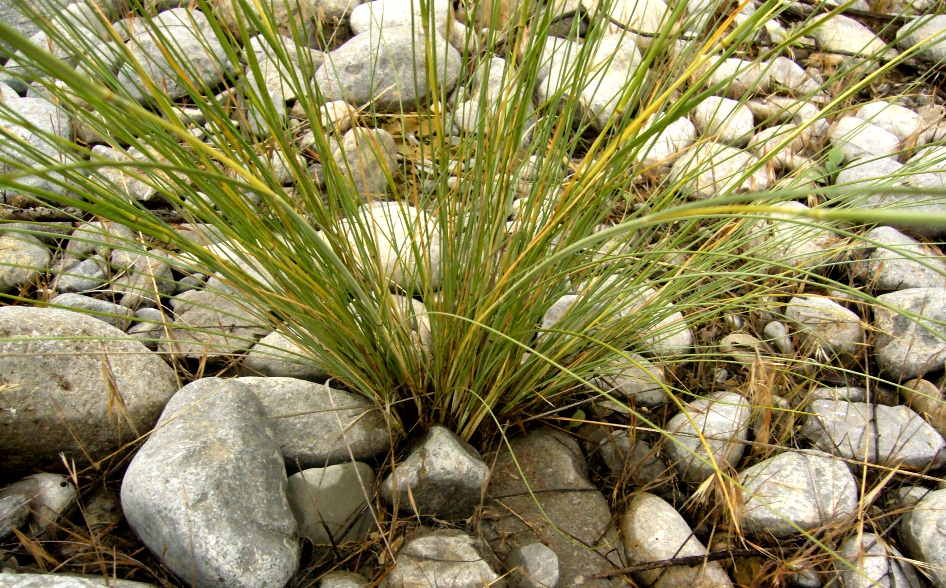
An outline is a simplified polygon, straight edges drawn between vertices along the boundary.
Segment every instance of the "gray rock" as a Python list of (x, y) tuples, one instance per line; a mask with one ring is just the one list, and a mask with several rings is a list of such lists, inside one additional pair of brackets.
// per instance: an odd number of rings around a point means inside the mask
[(833, 147), (842, 151), (844, 163), (849, 163), (861, 158), (880, 158), (890, 156), (896, 153), (900, 142), (897, 136), (876, 125), (867, 122), (855, 116), (850, 116), (837, 121), (829, 132), (829, 138)]
[[(161, 297), (174, 294), (176, 287), (167, 254), (159, 250), (145, 251), (122, 251), (123, 268), (116, 277), (112, 286), (113, 291), (122, 294), (120, 304), (127, 308), (136, 309), (140, 307), (155, 307), (161, 304)], [(114, 265), (119, 250), (112, 253), (112, 260)]]
[[(635, 493), (620, 521), (626, 556), (631, 566), (682, 557), (707, 555), (707, 551), (680, 514), (667, 502), (655, 495), (645, 492)], [(717, 561), (696, 566), (672, 566), (633, 573), (636, 581), (655, 588), (672, 588), (685, 586), (697, 588), (717, 588), (732, 587), (732, 582)]]
[[(4, 393), (4, 409), (0, 414), (0, 446), (4, 447), (4, 470), (22, 470), (26, 468), (61, 467), (60, 453), (83, 466), (90, 460), (102, 460), (151, 429), (167, 401), (178, 388), (175, 372), (163, 360), (135, 341), (129, 341), (123, 332), (85, 314), (59, 309), (16, 306), (0, 307), (0, 373), (7, 388)], [(120, 412), (116, 413), (116, 394), (120, 394)]]
[(745, 366), (751, 366), (760, 359), (766, 356), (768, 352), (766, 346), (758, 339), (748, 333), (740, 332), (735, 332), (727, 335), (719, 342), (719, 349), (728, 359)]
[(7, 496), (0, 495), (0, 540), (6, 540), (9, 536), (13, 535), (14, 529), (20, 529), (25, 525), (30, 514), (30, 498), (23, 494), (15, 494)]
[(875, 101), (863, 105), (856, 111), (854, 116), (879, 127), (895, 135), (901, 142), (911, 138), (917, 140), (927, 124), (920, 115), (906, 107), (882, 101)]
[(839, 250), (844, 241), (824, 226), (807, 226), (807, 218), (798, 216), (809, 208), (800, 202), (789, 201), (772, 205), (787, 211), (783, 213), (770, 214), (750, 229), (751, 236), (746, 253), (771, 262), (773, 272), (782, 271), (787, 267), (823, 271), (837, 259)]
[(6, 293), (16, 289), (24, 288), (38, 281), (40, 277), (48, 268), (51, 256), (49, 250), (33, 237), (25, 234), (2, 234), (0, 238), (0, 293)]
[(135, 311), (134, 320), (133, 324), (126, 330), (127, 334), (141, 341), (148, 349), (157, 350), (160, 340), (167, 340), (167, 322), (165, 314), (160, 310), (156, 308), (141, 308)]
[(56, 296), (49, 302), (52, 305), (87, 313), (91, 316), (121, 330), (126, 329), (133, 314), (133, 310), (108, 301), (94, 298), (80, 294), (64, 293)]
[(63, 293), (85, 293), (101, 287), (108, 281), (107, 264), (101, 257), (95, 256), (84, 260), (59, 273), (53, 286), (56, 290)]
[(946, 435), (946, 403), (943, 398), (943, 393), (938, 386), (927, 380), (916, 379), (905, 382), (899, 389), (899, 394), (904, 403), (924, 418), (941, 436)]
[(71, 267), (75, 263), (90, 256), (95, 255), (103, 259), (110, 259), (112, 249), (132, 246), (137, 243), (136, 233), (130, 227), (108, 221), (92, 221), (81, 224), (72, 233), (66, 246), (65, 267)]
[(876, 298), (882, 303), (874, 307), (874, 326), (877, 333), (874, 348), (874, 354), (879, 366), (889, 376), (904, 380), (920, 377), (927, 373), (942, 370), (946, 354), (946, 327), (943, 322), (946, 318), (946, 293), (940, 288), (912, 288), (881, 295)]
[(747, 171), (758, 163), (758, 159), (747, 152), (717, 143), (706, 142), (687, 151), (674, 162), (669, 177), (670, 182), (682, 182), (681, 190), (687, 197), (697, 200), (708, 199), (718, 195), (727, 195), (731, 193), (763, 191), (769, 187), (770, 181), (763, 167), (746, 176)]
[(244, 384), (208, 377), (184, 386), (167, 404), (158, 425), (127, 468), (122, 484), (121, 501), (126, 520), (142, 541), (174, 574), (198, 587), (281, 587), (296, 573), (300, 554), (297, 538), (297, 526), (286, 497), (287, 479), (277, 440), (266, 422), (265, 413), (255, 394)]
[(181, 294), (175, 299), (175, 318), (170, 328), (172, 341), (161, 343), (160, 349), (189, 359), (208, 361), (225, 361), (231, 359), (234, 354), (247, 350), (273, 330), (264, 325), (243, 307), (228, 297), (213, 292), (201, 290), (192, 290)]
[(433, 516), (445, 520), (463, 520), (472, 516), (480, 504), (486, 482), (489, 476), (489, 469), (477, 451), (446, 428), (435, 425), (425, 435), (402, 463), (398, 464), (381, 485), (381, 495), (390, 504), (404, 513), (414, 513), (425, 516)]
[(809, 400), (827, 400), (836, 401), (863, 402), (867, 402), (867, 389), (860, 387), (841, 387), (837, 388), (825, 387), (817, 387), (812, 390), (808, 396)]
[[(664, 447), (664, 458), (674, 467), (684, 480), (698, 485), (716, 472), (715, 465), (724, 470), (731, 466), (735, 467), (743, 455), (750, 421), (751, 409), (746, 399), (737, 394), (729, 392), (718, 392), (685, 404), (683, 410), (667, 422), (666, 429), (673, 437)], [(707, 445), (712, 455), (712, 460), (707, 451)]]
[(941, 64), (946, 58), (946, 15), (940, 14), (932, 14), (916, 18), (899, 29), (896, 34), (897, 46), (904, 50), (908, 50), (921, 43), (923, 44), (922, 49), (915, 54), (917, 58), (930, 64)]
[[(381, 272), (381, 278), (389, 280), (391, 284), (411, 293), (419, 290), (422, 284), (436, 291), (441, 281), (441, 248), (439, 228), (433, 218), (422, 210), (397, 202), (378, 202), (361, 206), (355, 219), (342, 220), (342, 230), (349, 240), (354, 252), (361, 242), (355, 235), (362, 235), (361, 239), (372, 236), (378, 255), (371, 258), (372, 270), (377, 264)], [(369, 263), (357, 256), (356, 263), (362, 264)]]
[(886, 43), (870, 29), (851, 18), (841, 15), (834, 14), (820, 19), (818, 26), (808, 32), (815, 39), (819, 47), (826, 51), (840, 53), (846, 55), (861, 55), (867, 57), (887, 55)]
[(319, 585), (320, 588), (368, 588), (371, 582), (366, 578), (359, 574), (341, 570), (334, 570), (323, 575)]
[(349, 23), (353, 33), (360, 34), (373, 30), (388, 29), (396, 27), (414, 27), (420, 30), (422, 23), (426, 25), (432, 13), (434, 28), (441, 37), (447, 38), (447, 23), (451, 16), (451, 4), (445, 0), (437, 0), (425, 6), (424, 12), (420, 4), (404, 0), (375, 0), (352, 7)]
[(900, 524), (901, 545), (908, 556), (926, 564), (923, 568), (938, 588), (946, 585), (946, 530), (946, 490), (937, 490), (926, 494), (904, 515)]
[(946, 463), (946, 441), (925, 421), (907, 406), (888, 406), (838, 400), (815, 400), (808, 409), (809, 414), (802, 432), (817, 448), (856, 462), (863, 461), (888, 467), (898, 466), (914, 470), (934, 469)]
[(666, 403), (668, 399), (665, 389), (668, 385), (661, 369), (642, 356), (635, 354), (630, 354), (628, 360), (622, 357), (609, 366), (602, 369), (593, 381), (596, 386), (619, 401), (649, 408), (655, 408)]
[(742, 524), (744, 532), (760, 535), (782, 537), (795, 534), (798, 530), (811, 531), (843, 523), (858, 511), (858, 489), (855, 479), (844, 462), (829, 455), (818, 452), (786, 451), (743, 470), (739, 475), (745, 506)]
[[(159, 191), (153, 180), (148, 182), (142, 179), (145, 171), (127, 167), (127, 163), (135, 161), (145, 163), (148, 157), (136, 149), (130, 149), (127, 153), (105, 145), (95, 145), (92, 149), (92, 160), (102, 163), (101, 176), (110, 183), (113, 189), (137, 201), (147, 202), (159, 199)], [(107, 162), (115, 162), (125, 164), (125, 167), (109, 166)]]
[(769, 338), (769, 342), (777, 348), (779, 352), (786, 355), (790, 355), (794, 353), (794, 348), (792, 340), (789, 333), (788, 327), (781, 321), (769, 321), (763, 329), (763, 334)]
[(891, 227), (877, 227), (865, 233), (862, 251), (865, 260), (855, 264), (852, 268), (856, 276), (874, 290), (885, 291), (924, 287), (931, 287), (946, 289), (946, 262), (932, 249)]
[(598, 444), (598, 450), (606, 466), (612, 474), (618, 476), (632, 487), (646, 486), (667, 477), (668, 467), (656, 451), (647, 443), (640, 439), (632, 440), (627, 430), (622, 429), (604, 434)]
[(385, 194), (390, 190), (393, 179), (398, 170), (395, 158), (397, 150), (393, 137), (384, 129), (367, 129), (358, 128), (348, 131), (344, 136), (339, 149), (333, 152), (333, 157), (341, 172), (350, 178), (357, 193), (363, 196)]
[(844, 588), (885, 588), (918, 587), (923, 586), (914, 568), (906, 561), (898, 550), (873, 533), (866, 533), (853, 536), (844, 541), (838, 549), (838, 555), (847, 562), (836, 562), (835, 567), (838, 571), (840, 586)]
[(17, 497), (27, 497), (28, 511), (28, 535), (35, 536), (44, 533), (57, 524), (74, 509), (78, 501), (78, 493), (72, 482), (64, 476), (51, 473), (38, 473), (26, 477), (0, 490), (0, 501), (12, 499), (14, 503), (18, 503)]
[(515, 548), (508, 552), (504, 561), (505, 568), (512, 573), (512, 585), (517, 588), (557, 588), (560, 574), (558, 556), (544, 544), (537, 542)]
[[(285, 124), (288, 113), (286, 102), (297, 99), (297, 91), (292, 80), (302, 80), (306, 78), (298, 67), (292, 66), (295, 70), (292, 74), (285, 65), (274, 59), (264, 55), (258, 63), (261, 78), (257, 77), (253, 69), (248, 66), (241, 79), (240, 92), (240, 101), (246, 120), (246, 127), (254, 136), (263, 137), (270, 135)], [(257, 104), (268, 99), (270, 105)]]
[[(174, 47), (173, 57), (178, 68), (185, 67), (189, 73), (188, 79), (198, 88), (203, 87), (209, 95), (216, 84), (234, 73), (234, 67), (212, 29), (209, 22), (202, 12), (185, 8), (175, 8), (159, 14), (151, 19), (147, 26), (134, 26), (129, 44), (133, 59), (143, 67), (145, 73), (168, 98), (174, 100), (186, 95), (187, 89), (178, 83), (179, 75), (168, 59), (168, 52), (160, 49), (169, 45)], [(118, 71), (118, 82), (135, 100), (147, 104), (154, 100), (135, 67), (126, 64)], [(183, 57), (184, 63), (178, 62)]]
[(717, 142), (737, 147), (745, 147), (751, 137), (754, 126), (753, 116), (749, 108), (732, 99), (715, 96), (710, 96), (695, 106), (692, 112), (693, 120), (698, 130), (704, 137)]
[(796, 325), (796, 336), (800, 352), (808, 357), (823, 361), (838, 358), (847, 363), (860, 356), (866, 337), (865, 330), (858, 315), (829, 298), (820, 296), (793, 297), (786, 308), (786, 318)]
[[(508, 550), (537, 542), (545, 544), (558, 555), (560, 566), (560, 587), (572, 588), (577, 585), (593, 588), (618, 587), (622, 582), (588, 578), (593, 574), (604, 573), (622, 565), (623, 553), (606, 499), (588, 479), (587, 466), (576, 442), (566, 435), (547, 429), (539, 429), (522, 438), (510, 439), (508, 448), (503, 448), (494, 462), (491, 457), (488, 461), (493, 464), (482, 521), (483, 535), (500, 558), (504, 558)], [(540, 496), (541, 509), (535, 502)]]
[(262, 404), (270, 426), (274, 431), (287, 466), (304, 469), (373, 458), (391, 448), (391, 434), (385, 424), (384, 416), (375, 404), (356, 393), (334, 389), (326, 385), (286, 377), (241, 377), (236, 380), (256, 393)]
[[(0, 152), (3, 156), (27, 165), (41, 165), (48, 166), (50, 161), (60, 161), (61, 150), (56, 141), (71, 142), (74, 138), (73, 123), (65, 110), (48, 100), (41, 98), (17, 98), (5, 100), (4, 125), (7, 131), (28, 145), (23, 147), (16, 147), (14, 141), (6, 140), (0, 146)], [(0, 165), (3, 171), (13, 171), (14, 167), (7, 165)]]
[[(425, 39), (409, 27), (383, 28), (383, 32), (371, 31), (357, 35), (327, 56), (326, 61), (316, 72), (315, 81), (328, 101), (343, 100), (354, 106), (361, 107), (368, 104), (381, 111), (404, 112), (413, 111), (420, 107), (431, 86), (425, 65)], [(460, 72), (460, 54), (440, 37), (430, 40), (437, 54), (437, 91), (449, 92), (455, 84)]]
[(332, 546), (351, 541), (364, 541), (374, 526), (374, 518), (371, 511), (375, 474), (370, 466), (361, 462), (350, 462), (322, 468), (314, 468), (301, 471), (289, 477), (288, 501), (299, 526), (299, 535), (308, 538), (317, 546)]
[(546, 44), (546, 51), (551, 53), (547, 71), (540, 71), (536, 91), (540, 103), (560, 99), (555, 96), (561, 93), (568, 95), (576, 84), (579, 88), (579, 98), (575, 116), (580, 120), (592, 123), (596, 129), (603, 129), (614, 113), (620, 99), (641, 63), (641, 55), (630, 36), (624, 35), (614, 35), (603, 38), (595, 47), (593, 56), (589, 60), (593, 67), (586, 64), (581, 75), (576, 76), (575, 70), (578, 65), (579, 43), (554, 39)]
[(418, 586), (441, 586), (453, 588), (480, 588), (499, 580), (499, 576), (483, 556), (484, 551), (489, 551), (478, 540), (460, 530), (444, 529), (435, 531), (422, 532), (407, 539), (396, 557), (395, 565), (382, 581), (381, 588), (408, 588)]
[(249, 376), (279, 376), (321, 382), (326, 380), (329, 376), (319, 361), (292, 340), (277, 330), (262, 339), (252, 347), (243, 362), (243, 372)]

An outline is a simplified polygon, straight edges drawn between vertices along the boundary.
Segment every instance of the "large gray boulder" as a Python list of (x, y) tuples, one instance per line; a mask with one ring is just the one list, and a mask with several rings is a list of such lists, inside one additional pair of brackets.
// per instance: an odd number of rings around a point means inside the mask
[(172, 367), (137, 341), (129, 341), (123, 332), (90, 316), (67, 310), (19, 306), (0, 307), (0, 374), (5, 385), (3, 399), (4, 410), (0, 412), (0, 444), (4, 451), (2, 470), (15, 471), (61, 466), (61, 454), (81, 465), (107, 458), (123, 446), (151, 430), (168, 400), (179, 387)]
[(154, 432), (129, 465), (122, 483), (121, 502), (127, 521), (145, 545), (179, 578), (199, 588), (216, 587), (271, 588), (285, 585), (298, 568), (300, 552), (297, 540), (297, 524), (287, 501), (287, 479), (276, 436), (267, 424), (263, 408), (255, 394), (243, 383), (208, 377), (184, 386), (169, 402)]

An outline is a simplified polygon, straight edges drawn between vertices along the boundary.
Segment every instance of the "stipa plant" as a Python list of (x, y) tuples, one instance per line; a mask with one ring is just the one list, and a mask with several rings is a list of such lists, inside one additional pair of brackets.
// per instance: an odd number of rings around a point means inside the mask
[[(695, 337), (734, 315), (751, 324), (797, 293), (838, 291), (875, 305), (879, 302), (843, 281), (846, 262), (860, 232), (851, 222), (906, 221), (929, 227), (937, 222), (924, 213), (872, 211), (862, 207), (917, 196), (907, 181), (930, 168), (900, 171), (905, 186), (863, 185), (863, 177), (832, 178), (840, 164), (859, 158), (855, 126), (830, 148), (824, 135), (844, 108), (922, 47), (891, 57), (882, 42), (819, 80), (783, 59), (840, 8), (800, 17), (773, 42), (756, 42), (785, 7), (779, 2), (698, 8), (681, 2), (643, 18), (643, 6), (608, 3), (565, 15), (557, 8), (473, 3), (462, 27), (445, 4), (420, 2), (395, 29), (378, 10), (358, 25), (364, 32), (332, 53), (320, 53), (340, 45), (339, 31), (294, 4), (205, 3), (159, 12), (153, 5), (91, 6), (74, 19), (51, 4), (30, 15), (44, 34), (39, 45), (0, 25), (13, 47), (5, 81), (48, 99), (37, 114), (15, 101), (4, 101), (3, 187), (10, 202), (73, 208), (78, 222), (91, 215), (133, 229), (113, 235), (110, 255), (134, 254), (167, 263), (168, 274), (139, 270), (147, 279), (123, 283), (126, 307), (150, 303), (164, 316), (202, 307), (214, 311), (213, 324), (159, 323), (154, 343), (200, 373), (215, 361), (237, 359), (267, 328), (276, 328), (296, 343), (300, 360), (383, 406), (398, 434), (442, 422), (468, 439), (501, 426), (570, 412), (640, 354), (675, 368), (668, 390), (677, 403), (714, 387), (718, 339)], [(876, 378), (862, 350), (842, 361), (829, 349), (767, 363), (757, 349), (752, 364), (767, 375), (749, 388), (778, 381), (805, 388), (825, 364), (855, 379)], [(747, 155), (748, 129), (792, 119)], [(182, 275), (206, 277), (208, 289), (171, 298)], [(741, 108), (751, 100), (759, 124), (737, 129)], [(942, 206), (942, 187), (921, 186), (930, 206)], [(29, 302), (32, 291), (8, 293), (11, 302)], [(187, 232), (161, 216), (163, 211), (188, 224)], [(701, 117), (700, 140), (687, 119)], [(736, 98), (735, 104), (709, 98), (725, 94)], [(773, 418), (768, 400), (760, 418)]]

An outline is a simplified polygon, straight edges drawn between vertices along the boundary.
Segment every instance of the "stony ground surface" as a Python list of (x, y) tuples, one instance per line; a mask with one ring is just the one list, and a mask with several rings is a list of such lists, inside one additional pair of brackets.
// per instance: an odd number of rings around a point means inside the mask
[[(727, 316), (721, 325), (694, 324), (673, 308), (639, 354), (601, 374), (595, 384), (650, 415), (669, 435), (646, 429), (611, 401), (588, 403), (583, 427), (534, 427), (482, 452), (440, 426), (395, 451), (382, 410), (344, 388), (282, 333), (261, 325), (228, 297), (219, 277), (183, 270), (175, 254), (139, 240), (131, 228), (91, 218), (36, 225), (42, 210), (26, 207), (21, 194), (8, 190), (0, 244), (0, 291), (22, 299), (0, 308), (0, 478), (12, 483), (0, 491), (0, 586), (95, 586), (137, 586), (463, 586), (687, 586), (946, 586), (946, 450), (942, 379), (946, 350), (946, 262), (937, 244), (946, 233), (943, 225), (871, 228), (861, 249), (843, 248), (844, 234), (770, 222), (759, 223), (754, 237), (773, 264), (814, 270), (843, 262), (856, 286), (882, 302), (870, 309), (829, 290), (807, 291), (772, 302), (771, 312)], [(873, 7), (855, 1), (852, 15), (833, 15), (800, 43), (795, 59), (780, 56), (765, 67), (732, 57), (716, 75), (735, 76), (731, 83), (660, 134), (640, 157), (662, 178), (681, 179), (685, 197), (705, 200), (734, 187), (765, 191), (791, 170), (806, 169), (819, 148), (835, 148), (838, 185), (894, 181), (920, 190), (869, 196), (862, 207), (891, 204), (930, 215), (946, 215), (943, 93), (930, 83), (901, 94), (891, 85), (946, 61), (946, 37), (916, 52), (906, 68), (839, 116), (818, 118), (830, 95), (812, 94), (833, 67), (872, 68), (886, 41), (876, 22), (894, 42), (886, 57), (946, 31), (946, 17), (934, 2), (892, 3), (876, 19), (862, 17)], [(429, 84), (453, 89), (450, 112), (458, 136), (499, 99), (502, 58), (470, 75), (457, 48), (474, 17), (440, 2), (432, 34), (442, 65), (430, 81), (408, 0), (324, 1), (305, 8), (337, 30), (336, 43), (294, 58), (321, 65), (313, 79), (329, 100), (319, 110), (358, 193), (379, 196), (390, 188), (384, 169), (398, 169), (410, 157), (406, 138), (359, 126), (354, 105), (392, 111), (420, 109)], [(5, 142), (16, 136), (42, 153), (57, 152), (35, 130), (93, 147), (93, 156), (117, 160), (147, 157), (134, 149), (120, 152), (22, 80), (15, 55), (0, 71), (0, 96), (7, 111)], [(635, 32), (608, 38), (599, 50), (614, 58), (581, 90), (584, 113), (600, 131), (667, 7), (661, 0), (615, 3), (609, 16), (617, 28)], [(234, 72), (212, 67), (225, 49), (206, 35), (211, 23), (198, 9), (155, 5), (155, 23), (207, 77), (207, 86)], [(411, 228), (427, 224), (422, 210), (378, 201), (358, 212), (390, 230), (378, 242), (391, 282), (412, 292), (411, 256), (400, 251)], [(538, 101), (558, 91), (585, 23), (575, 11), (595, 11), (591, 2), (557, 7), (561, 34), (545, 44), (550, 64), (535, 88)], [(677, 406), (663, 388), (696, 343), (719, 345), (719, 358), (705, 390)], [(772, 387), (764, 404), (751, 383), (778, 377), (778, 361), (799, 358), (826, 366), (813, 385)], [(266, 89), (287, 125), (306, 122), (275, 61), (262, 60)], [(164, 58), (148, 32), (128, 21), (121, 28), (129, 48), (160, 77)], [(87, 5), (75, 4), (51, 19), (68, 19), (77, 34), (108, 44)], [(131, 198), (160, 208), (161, 192), (115, 167), (112, 181)], [(422, 300), (395, 298), (422, 348), (431, 346)], [(246, 131), (263, 134), (265, 126), (238, 89), (215, 99), (236, 101)], [(146, 102), (139, 70), (114, 62), (117, 78)], [(578, 290), (552, 306), (541, 325), (552, 328), (581, 294)], [(304, 156), (314, 137), (298, 124), (299, 156), (317, 182), (322, 170)], [(4, 6), (3, 18), (41, 45), (46, 38)], [(870, 362), (894, 389), (845, 370)], [(745, 178), (744, 169), (777, 147), (772, 163)], [(654, 295), (646, 285), (627, 301), (632, 313)], [(787, 35), (789, 21), (774, 19), (764, 29), (771, 38)], [(807, 131), (782, 147), (781, 136), (814, 119)], [(21, 180), (58, 191), (64, 188), (37, 174)], [(194, 135), (213, 134), (212, 124), (194, 118)], [(162, 81), (171, 100), (185, 93), (168, 77)], [(154, 429), (133, 455), (123, 449)], [(221, 237), (210, 247), (223, 252), (233, 245)], [(170, 363), (201, 367), (186, 375)], [(70, 477), (63, 458), (83, 476)], [(743, 488), (716, 475), (727, 471)], [(707, 9), (692, 0), (691, 15)]]

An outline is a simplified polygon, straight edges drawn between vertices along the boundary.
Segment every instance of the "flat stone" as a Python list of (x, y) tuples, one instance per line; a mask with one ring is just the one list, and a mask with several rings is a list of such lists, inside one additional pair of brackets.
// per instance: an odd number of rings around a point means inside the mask
[(414, 586), (444, 585), (453, 588), (481, 588), (499, 580), (499, 575), (494, 571), (493, 566), (484, 559), (483, 553), (489, 549), (473, 537), (460, 530), (443, 529), (434, 531), (423, 531), (407, 539), (395, 558), (395, 565), (382, 581), (381, 588), (407, 588)]
[(799, 528), (804, 531), (828, 528), (841, 524), (856, 514), (858, 502), (858, 491), (856, 481), (845, 463), (829, 455), (813, 452), (786, 451), (743, 470), (739, 475), (739, 481), (743, 488), (744, 509), (742, 527), (745, 532), (762, 536), (783, 537), (797, 534)]
[(556, 588), (559, 581), (559, 567), (558, 556), (553, 551), (543, 544), (538, 542), (511, 549), (503, 562), (512, 575), (513, 585), (519, 588)]
[[(626, 556), (631, 566), (673, 559), (678, 557), (703, 556), (707, 554), (706, 548), (694, 535), (692, 530), (680, 514), (667, 502), (655, 495), (645, 492), (639, 492), (634, 494), (623, 515), (620, 522)], [(634, 579), (644, 585), (656, 588), (692, 587), (699, 588), (728, 588), (732, 586), (732, 582), (719, 563), (714, 561), (696, 566), (672, 566), (633, 573)]]
[(799, 351), (809, 357), (821, 360), (839, 358), (846, 362), (859, 357), (866, 340), (866, 334), (860, 318), (856, 313), (845, 308), (830, 298), (819, 296), (800, 296), (791, 298), (787, 306), (786, 316), (796, 327)]
[(897, 46), (905, 51), (923, 42), (923, 48), (915, 54), (917, 58), (930, 64), (938, 64), (946, 60), (946, 15), (940, 14), (932, 14), (916, 18), (899, 29), (896, 34)]
[(289, 477), (288, 500), (298, 525), (300, 536), (310, 539), (316, 546), (329, 547), (352, 541), (364, 541), (374, 526), (374, 518), (371, 512), (372, 494), (376, 475), (369, 465), (361, 462), (350, 462), (322, 468), (313, 468), (301, 471)]
[(91, 291), (101, 287), (108, 281), (107, 271), (108, 266), (105, 260), (97, 256), (82, 261), (59, 273), (53, 286), (56, 290), (63, 293), (82, 293)]
[(881, 304), (874, 307), (874, 327), (877, 333), (874, 348), (874, 355), (881, 369), (890, 376), (902, 380), (920, 377), (929, 372), (942, 371), (946, 357), (946, 328), (942, 325), (946, 317), (946, 293), (940, 288), (912, 288), (884, 294), (877, 297)]
[(880, 158), (894, 155), (897, 151), (900, 141), (896, 135), (876, 125), (872, 124), (854, 116), (850, 116), (837, 121), (829, 132), (829, 138), (833, 147), (842, 151), (844, 163), (849, 163), (861, 158)]
[(80, 294), (64, 293), (56, 296), (50, 300), (50, 304), (68, 309), (87, 313), (96, 319), (122, 330), (126, 329), (130, 322), (130, 317), (134, 314), (132, 310), (111, 302)]
[[(623, 582), (589, 578), (592, 574), (604, 573), (622, 566), (623, 553), (606, 499), (588, 479), (587, 465), (576, 442), (569, 436), (544, 428), (533, 431), (524, 437), (510, 439), (508, 448), (503, 447), (494, 463), (491, 457), (487, 461), (493, 464), (482, 521), (483, 535), (501, 559), (509, 550), (540, 541), (557, 554), (560, 566), (560, 587), (618, 588)], [(540, 497), (541, 509), (536, 503), (536, 497)]]
[[(178, 388), (174, 370), (161, 359), (136, 341), (129, 341), (123, 332), (88, 315), (61, 309), (18, 306), (0, 307), (0, 383), (5, 384), (4, 409), (0, 414), (0, 444), (4, 449), (3, 471), (61, 467), (61, 453), (81, 466), (89, 465), (89, 460), (103, 460), (153, 427), (166, 403)], [(121, 395), (121, 420), (115, 420), (116, 393)], [(104, 361), (109, 370), (102, 370)]]
[(329, 376), (319, 361), (288, 337), (277, 330), (262, 339), (250, 349), (243, 362), (243, 372), (248, 376), (265, 376), (286, 377), (321, 382), (327, 380)]
[(946, 463), (946, 441), (925, 421), (909, 407), (901, 405), (897, 406), (871, 405), (866, 403), (828, 400), (816, 400), (810, 405), (802, 434), (809, 439), (817, 448), (856, 462), (864, 461), (886, 467), (901, 467), (913, 470), (935, 469)]
[(934, 586), (941, 587), (946, 585), (946, 523), (946, 490), (938, 490), (925, 494), (913, 507), (904, 514), (900, 524), (901, 545), (908, 556), (926, 564), (923, 569), (932, 579)]
[(404, 513), (436, 517), (443, 520), (462, 520), (470, 518), (481, 503), (484, 487), (489, 476), (489, 468), (475, 449), (444, 427), (435, 424), (418, 443), (403, 462), (397, 465), (392, 473), (381, 484), (381, 494), (384, 500)]
[(27, 498), (28, 521), (27, 536), (37, 536), (43, 534), (60, 523), (62, 518), (69, 515), (78, 503), (79, 494), (72, 482), (63, 475), (51, 473), (37, 473), (26, 477), (0, 490), (0, 501), (13, 499), (15, 502), (18, 496)]
[(242, 383), (207, 377), (184, 386), (168, 403), (156, 428), (128, 466), (121, 489), (121, 501), (126, 520), (145, 545), (178, 577), (199, 587), (269, 587), (285, 585), (298, 569), (300, 553), (297, 524), (287, 501), (287, 479), (278, 443), (266, 420), (264, 410), (255, 394)]
[(918, 113), (903, 106), (882, 101), (875, 101), (863, 105), (855, 112), (855, 116), (869, 123), (877, 126), (893, 134), (901, 141), (909, 139), (917, 140), (927, 124)]
[(841, 562), (835, 564), (841, 584), (844, 588), (884, 588), (917, 587), (922, 585), (914, 568), (906, 561), (901, 553), (893, 546), (874, 533), (864, 533), (845, 540), (838, 549), (838, 555), (845, 560), (851, 567)]
[(287, 466), (293, 469), (305, 469), (373, 458), (389, 450), (391, 446), (391, 434), (385, 423), (384, 416), (374, 403), (355, 393), (331, 388), (327, 385), (285, 377), (242, 377), (235, 380), (254, 392), (262, 404), (268, 422), (275, 434)]
[(864, 261), (853, 265), (854, 274), (875, 291), (884, 291), (926, 287), (946, 289), (946, 261), (933, 249), (891, 227), (876, 227), (865, 234), (861, 251)]
[[(668, 421), (665, 428), (673, 437), (664, 447), (664, 457), (688, 483), (698, 484), (714, 474), (718, 468), (724, 471), (729, 467), (736, 467), (744, 452), (751, 414), (751, 410), (746, 399), (736, 393), (720, 392), (686, 403), (682, 411)], [(708, 445), (712, 458), (707, 451)]]
[(36, 239), (28, 235), (22, 234), (5, 234), (0, 236), (0, 293), (5, 293), (37, 283), (40, 277), (48, 268), (51, 257), (49, 250)]

